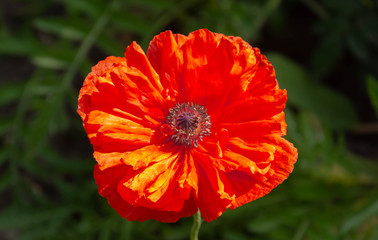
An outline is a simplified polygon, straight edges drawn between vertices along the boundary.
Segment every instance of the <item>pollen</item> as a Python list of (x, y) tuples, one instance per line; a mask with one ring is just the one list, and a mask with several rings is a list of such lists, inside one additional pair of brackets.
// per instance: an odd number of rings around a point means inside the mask
[(169, 114), (167, 117), (167, 123), (171, 126), (174, 131), (170, 139), (175, 143), (182, 145), (186, 147), (198, 147), (198, 141), (202, 141), (204, 136), (208, 136), (212, 133), (210, 132), (211, 124), (210, 117), (207, 113), (206, 109), (202, 106), (198, 104), (190, 103), (181, 103), (170, 109), (169, 110)]

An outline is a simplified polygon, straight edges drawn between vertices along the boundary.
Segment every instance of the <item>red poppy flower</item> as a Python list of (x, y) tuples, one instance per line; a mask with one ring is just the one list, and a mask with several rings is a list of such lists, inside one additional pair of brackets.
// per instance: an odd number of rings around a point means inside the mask
[(186, 36), (166, 31), (154, 37), (149, 46), (146, 56), (140, 46), (134, 42), (126, 49), (125, 57), (109, 57), (98, 63), (87, 77), (80, 92), (78, 110), (89, 138), (94, 148), (94, 156), (98, 163), (95, 167), (94, 174), (100, 195), (106, 197), (110, 205), (123, 217), (130, 221), (153, 219), (164, 222), (176, 222), (179, 218), (194, 215), (199, 209), (205, 221), (215, 220), (228, 208), (233, 209), (265, 195), (288, 177), (297, 158), (297, 150), (291, 143), (281, 137), (286, 134), (286, 125), (283, 112), (287, 98), (286, 91), (279, 88), (272, 65), (261, 53), (238, 37), (231, 37), (205, 30), (198, 30)]

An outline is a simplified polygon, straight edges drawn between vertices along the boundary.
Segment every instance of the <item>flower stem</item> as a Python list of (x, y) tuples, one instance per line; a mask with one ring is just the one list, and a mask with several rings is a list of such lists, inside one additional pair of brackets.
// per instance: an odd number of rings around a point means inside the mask
[(197, 213), (193, 215), (193, 223), (190, 238), (190, 240), (198, 240), (198, 236), (199, 230), (201, 226), (202, 218), (199, 209)]

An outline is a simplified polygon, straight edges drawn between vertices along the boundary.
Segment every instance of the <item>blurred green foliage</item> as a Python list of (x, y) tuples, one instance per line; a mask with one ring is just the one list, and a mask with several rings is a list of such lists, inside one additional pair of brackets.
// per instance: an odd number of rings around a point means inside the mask
[(153, 36), (166, 29), (185, 34), (199, 28), (205, 28), (228, 35), (237, 35), (263, 50), (275, 67), (280, 85), (288, 91), (288, 107), (286, 111), (288, 127), (287, 138), (294, 142), (299, 151), (299, 158), (292, 176), (269, 195), (221, 216), (217, 221), (203, 224), (200, 233), (200, 239), (223, 239), (227, 240), (268, 239), (339, 239), (378, 240), (378, 162), (352, 153), (348, 149), (348, 142), (357, 125), (374, 120), (374, 108), (378, 115), (378, 2), (373, 0), (286, 0), (233, 0), (184, 1), (174, 0), (65, 0), (43, 1), (14, 0), (1, 2), (0, 45), (1, 76), (0, 89), (0, 210), (0, 239), (139, 239), (188, 239), (192, 219), (183, 219), (173, 225), (154, 221), (128, 222), (117, 215), (98, 194), (92, 175), (94, 161), (91, 147), (76, 113), (78, 91), (91, 66), (108, 55), (121, 56), (126, 46), (135, 40), (146, 50)]

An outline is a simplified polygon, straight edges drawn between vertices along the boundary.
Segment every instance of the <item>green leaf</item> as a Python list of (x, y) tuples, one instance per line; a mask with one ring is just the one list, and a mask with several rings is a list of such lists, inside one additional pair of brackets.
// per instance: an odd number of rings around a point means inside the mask
[(223, 235), (224, 233), (224, 239), (241, 240), (246, 240), (250, 239), (249, 237), (243, 234), (243, 233), (236, 230), (230, 229), (225, 229)]
[(7, 55), (28, 55), (37, 51), (40, 47), (41, 46), (37, 43), (30, 37), (25, 36), (21, 37), (10, 37), (6, 36), (8, 37), (0, 37), (0, 53)]
[(310, 223), (309, 219), (304, 219), (300, 225), (298, 227), (294, 236), (294, 240), (299, 240), (304, 239), (305, 234), (307, 230), (309, 227)]
[[(12, 116), (2, 116), (0, 119), (0, 138), (3, 138), (5, 140), (7, 136), (6, 133), (7, 135), (10, 131), (11, 130), (14, 119), (14, 117)], [(0, 164), (1, 162), (1, 157), (0, 159)]]
[(81, 1), (75, 0), (60, 0), (68, 7), (69, 7), (80, 10), (92, 16), (97, 17), (101, 15), (103, 9), (102, 2), (101, 5), (99, 1), (87, 0), (79, 0)]
[(325, 37), (323, 39), (318, 46), (315, 47), (314, 54), (312, 58), (312, 71), (315, 77), (320, 79), (329, 73), (336, 63), (340, 58), (343, 52), (344, 46), (344, 42), (342, 36), (339, 32), (336, 31), (329, 34)]
[(378, 229), (373, 229), (370, 235), (367, 239), (368, 240), (374, 240), (378, 239)]
[(25, 84), (23, 82), (21, 83), (9, 83), (1, 84), (0, 87), (0, 106), (13, 102), (16, 100), (18, 100), (22, 94), (24, 87)]
[(138, 16), (134, 16), (130, 14), (120, 14), (120, 11), (123, 11), (119, 9), (117, 13), (116, 11), (112, 16), (111, 21), (124, 31), (132, 31), (140, 34), (144, 34), (150, 30), (151, 23), (149, 22), (144, 18)]
[(44, 153), (43, 158), (48, 165), (48, 166), (52, 168), (54, 172), (59, 173), (72, 173), (81, 174), (86, 173), (92, 171), (92, 167), (93, 165), (92, 161), (88, 161), (88, 159), (82, 159), (71, 157), (68, 159), (52, 149), (53, 148), (49, 148), (44, 151)]
[(173, 7), (174, 3), (173, 1), (167, 0), (130, 0), (125, 3), (129, 4), (133, 4), (137, 5), (141, 7), (148, 8), (154, 10), (164, 10)]
[[(125, 48), (125, 47), (124, 43), (120, 43), (115, 40), (115, 39), (104, 34), (99, 36), (96, 42), (96, 46), (97, 46), (107, 54), (109, 55), (116, 56), (123, 56)], [(89, 67), (88, 70), (90, 69)]]
[(65, 19), (56, 19), (50, 18), (52, 19), (38, 19), (34, 20), (34, 25), (39, 29), (43, 31), (59, 35), (61, 37), (73, 40), (77, 40), (81, 39), (86, 35), (85, 30), (79, 28), (78, 23), (71, 23), (69, 22)]
[(16, 229), (35, 226), (44, 223), (48, 221), (54, 221), (54, 219), (63, 217), (69, 215), (73, 210), (73, 208), (69, 207), (54, 208), (39, 210), (31, 208), (27, 209), (22, 208), (13, 206), (7, 209), (0, 214), (0, 229), (4, 230), (5, 229)]
[(37, 66), (46, 68), (55, 69), (65, 69), (69, 64), (70, 63), (52, 56), (48, 56), (38, 55), (40, 56), (35, 56), (31, 58), (31, 62)]
[(370, 53), (369, 50), (368, 44), (365, 38), (364, 37), (363, 32), (358, 29), (351, 29), (347, 37), (347, 43), (350, 49), (354, 55), (358, 58), (363, 61), (367, 61), (369, 58)]
[(1, 164), (6, 160), (9, 155), (9, 149), (1, 149), (0, 152), (0, 164)]
[(288, 95), (288, 102), (303, 110), (308, 110), (316, 114), (321, 119), (335, 129), (344, 129), (353, 126), (357, 121), (357, 114), (354, 106), (350, 100), (346, 96), (323, 85), (317, 82), (311, 81), (305, 70), (298, 64), (284, 56), (277, 53), (268, 54), (268, 58), (276, 69), (277, 79), (282, 88), (287, 89)]
[(249, 221), (247, 225), (247, 229), (252, 233), (257, 233), (261, 234), (268, 233), (276, 229), (281, 225), (283, 224), (283, 222), (281, 218), (274, 218), (264, 217), (260, 217), (260, 218), (253, 220)]
[[(0, 192), (1, 192), (8, 188), (11, 184), (11, 173), (9, 172), (5, 172), (7, 173), (2, 173), (2, 175), (0, 175)], [(1, 151), (0, 153), (1, 155)]]
[[(58, 70), (67, 68), (72, 61), (76, 53), (76, 49), (69, 44), (67, 40), (56, 41), (53, 45), (46, 45), (42, 48), (37, 53), (30, 56), (30, 61), (38, 67), (49, 69)], [(52, 81), (55, 82), (57, 81)]]
[(367, 88), (368, 94), (370, 98), (370, 100), (376, 112), (377, 118), (378, 116), (378, 82), (373, 76), (369, 75), (366, 80), (367, 82)]
[(357, 212), (353, 215), (348, 218), (343, 224), (341, 228), (341, 232), (345, 234), (346, 233), (362, 224), (365, 221), (374, 216), (378, 214), (378, 200), (376, 200), (367, 205), (362, 209)]

